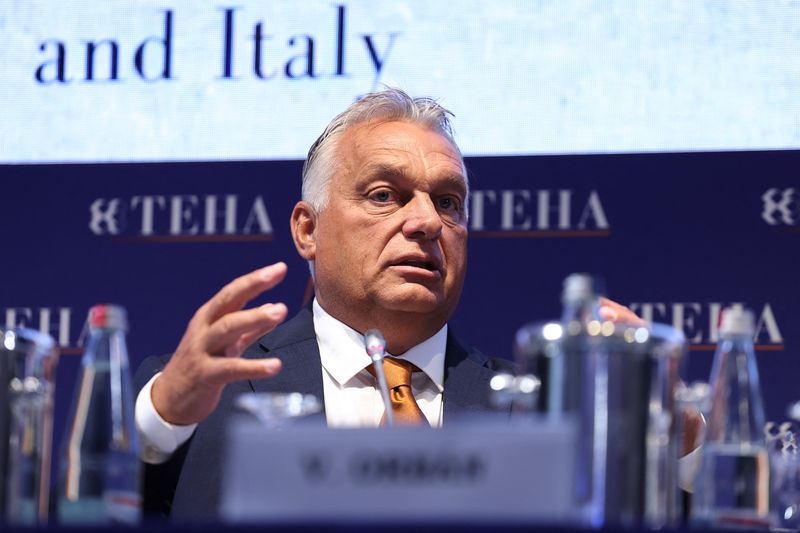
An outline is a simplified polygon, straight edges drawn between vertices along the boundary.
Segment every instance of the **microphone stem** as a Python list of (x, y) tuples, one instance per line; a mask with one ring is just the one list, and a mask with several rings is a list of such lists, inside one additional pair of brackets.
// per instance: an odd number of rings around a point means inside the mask
[(383, 401), (385, 408), (385, 419), (387, 427), (393, 427), (394, 423), (391, 400), (383, 366), (383, 356), (373, 357), (373, 365), (375, 370), (375, 374), (378, 381), (378, 385)]

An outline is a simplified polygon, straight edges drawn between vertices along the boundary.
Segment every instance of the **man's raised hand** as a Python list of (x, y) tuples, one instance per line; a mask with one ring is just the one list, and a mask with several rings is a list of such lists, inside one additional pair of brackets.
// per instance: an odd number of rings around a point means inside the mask
[(281, 363), (276, 359), (244, 359), (239, 357), (250, 344), (282, 322), (288, 313), (283, 303), (267, 304), (243, 311), (244, 305), (256, 296), (280, 283), (285, 276), (288, 267), (280, 262), (236, 278), (199, 308), (191, 320), (177, 349), (162, 373), (153, 384), (151, 396), (155, 409), (163, 419), (172, 424), (185, 425), (201, 421), (211, 414), (217, 405), (224, 387), (231, 382), (248, 379), (259, 379), (275, 375), (280, 371)]
[(599, 312), (601, 319), (636, 327), (649, 327), (648, 323), (639, 317), (627, 307), (624, 306), (605, 297), (601, 297), (599, 300), (600, 307)]

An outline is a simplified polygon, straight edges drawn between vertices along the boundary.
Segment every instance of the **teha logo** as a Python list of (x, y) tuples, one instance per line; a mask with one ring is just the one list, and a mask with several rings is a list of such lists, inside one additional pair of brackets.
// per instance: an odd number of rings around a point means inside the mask
[(117, 237), (146, 242), (210, 242), (270, 240), (274, 239), (273, 228), (264, 199), (259, 195), (251, 199), (244, 199), (237, 195), (139, 195), (128, 198), (97, 198), (89, 206), (89, 217), (88, 228), (94, 235)]
[(9, 307), (0, 309), (0, 313), (5, 317), (4, 325), (7, 330), (18, 328), (28, 328), (37, 330), (50, 335), (56, 340), (62, 354), (77, 354), (83, 351), (75, 345), (79, 336), (79, 329), (83, 323), (76, 324), (73, 319), (73, 309), (69, 307), (22, 307)]
[[(719, 340), (718, 329), (721, 311), (727, 307), (743, 307), (744, 303), (703, 302), (647, 302), (645, 303), (630, 303), (629, 308), (643, 319), (649, 322), (666, 323), (683, 332), (691, 350), (698, 351), (714, 350)], [(756, 331), (753, 339), (757, 350), (766, 351), (784, 350), (784, 339), (774, 312), (770, 302), (759, 306), (747, 306), (754, 310), (756, 318)]]
[(470, 194), (470, 227), (471, 235), (481, 237), (607, 237), (610, 233), (610, 224), (599, 194), (596, 190), (582, 193), (567, 189), (553, 190), (502, 189), (498, 190), (473, 190)]
[(783, 225), (796, 226), (800, 221), (800, 196), (797, 189), (793, 188), (787, 188), (782, 190), (777, 188), (771, 188), (762, 194), (763, 208), (761, 214), (762, 219), (769, 225)]

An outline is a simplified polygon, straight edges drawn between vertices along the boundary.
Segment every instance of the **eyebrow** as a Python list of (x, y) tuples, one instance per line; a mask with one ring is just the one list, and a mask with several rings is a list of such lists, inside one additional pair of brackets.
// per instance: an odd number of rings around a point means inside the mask
[(387, 176), (397, 178), (402, 178), (407, 177), (407, 173), (402, 168), (384, 163), (369, 163), (364, 170), (364, 176), (368, 178), (373, 178), (377, 176)]
[[(406, 178), (410, 178), (406, 171), (401, 167), (383, 163), (378, 162), (369, 164), (364, 168), (364, 176), (367, 180), (379, 176), (384, 176), (395, 179)], [(466, 195), (469, 189), (467, 178), (462, 173), (452, 172), (447, 173), (437, 178), (451, 184), (457, 187)]]

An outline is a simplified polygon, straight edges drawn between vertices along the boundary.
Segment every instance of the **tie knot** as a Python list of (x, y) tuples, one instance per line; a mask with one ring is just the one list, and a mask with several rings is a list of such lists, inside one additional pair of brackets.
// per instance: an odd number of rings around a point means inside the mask
[[(391, 410), (394, 416), (395, 425), (420, 425), (427, 426), (428, 422), (414, 398), (411, 386), (411, 377), (413, 372), (419, 370), (416, 366), (405, 360), (387, 357), (383, 361), (383, 367), (387, 383), (391, 405)], [(375, 377), (374, 367), (370, 364), (368, 371)], [(381, 425), (385, 425), (386, 415), (381, 418)]]
[(410, 386), (412, 373), (416, 368), (413, 364), (405, 360), (388, 357), (384, 358), (384, 371), (386, 375), (387, 383), (390, 390), (400, 386)]

